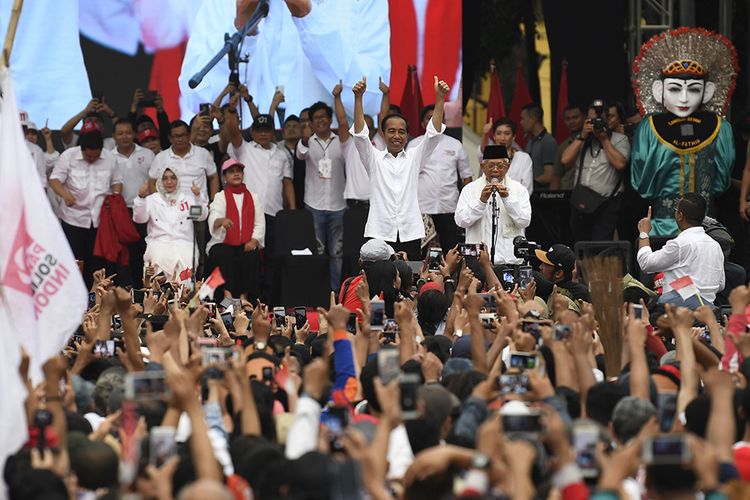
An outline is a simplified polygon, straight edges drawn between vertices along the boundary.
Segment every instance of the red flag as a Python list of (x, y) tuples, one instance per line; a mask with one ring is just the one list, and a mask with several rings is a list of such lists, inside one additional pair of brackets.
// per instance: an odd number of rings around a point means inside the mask
[(209, 277), (203, 284), (199, 292), (198, 296), (201, 300), (210, 296), (212, 299), (214, 294), (215, 289), (226, 283), (220, 271), (220, 267), (216, 267)]
[(490, 86), (490, 92), (487, 109), (488, 113), (488, 120), (496, 120), (505, 117), (506, 113), (500, 81), (499, 74), (494, 63), (491, 63), (490, 68), (491, 73)]
[(183, 270), (179, 272), (179, 277), (180, 281), (186, 281), (190, 279), (192, 275), (192, 271), (191, 268), (184, 268)]
[(407, 69), (406, 85), (402, 97), (400, 104), (401, 112), (408, 122), (410, 137), (415, 137), (423, 134), (424, 130), (421, 125), (420, 114), (423, 105), (419, 83), (417, 75), (416, 66), (410, 65)]
[(557, 108), (555, 128), (555, 137), (557, 142), (560, 143), (564, 141), (569, 134), (564, 121), (564, 111), (568, 104), (567, 60), (562, 62), (562, 72), (560, 82), (557, 104)]
[(526, 105), (532, 103), (532, 99), (523, 77), (523, 73), (521, 65), (518, 65), (517, 72), (516, 85), (510, 113), (510, 117), (516, 125), (516, 135), (515, 140), (522, 149), (526, 144), (525, 134), (520, 125), (521, 108)]

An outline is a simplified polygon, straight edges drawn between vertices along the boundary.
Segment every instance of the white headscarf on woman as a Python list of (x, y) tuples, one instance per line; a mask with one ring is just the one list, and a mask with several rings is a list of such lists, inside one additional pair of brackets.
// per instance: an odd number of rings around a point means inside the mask
[[(179, 198), (180, 194), (180, 177), (176, 170), (167, 166), (159, 172), (156, 180), (156, 184), (157, 190), (165, 200), (168, 205), (174, 205)], [(170, 193), (167, 192), (163, 185), (162, 180), (164, 173), (168, 170), (173, 173), (177, 179), (176, 186), (174, 190)]]

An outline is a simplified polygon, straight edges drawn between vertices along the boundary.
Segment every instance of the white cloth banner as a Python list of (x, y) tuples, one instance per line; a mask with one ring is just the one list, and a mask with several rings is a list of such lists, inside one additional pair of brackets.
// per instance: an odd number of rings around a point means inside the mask
[(27, 434), (23, 404), (25, 389), (18, 374), (21, 345), (25, 347), (31, 358), (30, 373), (39, 375), (43, 362), (59, 352), (79, 325), (87, 306), (87, 291), (73, 255), (59, 222), (52, 211), (23, 138), (15, 97), (8, 68), (0, 69), (0, 219), (3, 236), (0, 240), (0, 334), (2, 338), (0, 353), (0, 385), (3, 395), (0, 399), (0, 464), (26, 440)]

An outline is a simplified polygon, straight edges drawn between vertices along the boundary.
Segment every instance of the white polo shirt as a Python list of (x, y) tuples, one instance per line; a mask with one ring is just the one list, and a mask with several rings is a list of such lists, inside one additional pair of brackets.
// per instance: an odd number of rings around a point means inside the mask
[[(317, 210), (338, 211), (346, 208), (344, 193), (346, 178), (344, 158), (340, 141), (337, 135), (332, 132), (326, 140), (320, 138), (315, 134), (309, 139), (307, 147), (300, 141), (297, 146), (297, 157), (306, 161), (305, 189), (304, 203)], [(324, 159), (330, 160), (331, 164), (330, 172), (323, 172), (320, 161)]]
[(344, 193), (343, 197), (347, 200), (357, 200), (361, 201), (370, 199), (370, 178), (364, 166), (357, 150), (354, 144), (354, 140), (351, 137), (341, 144), (344, 155), (346, 167), (346, 179)]
[[(449, 136), (442, 134), (435, 139), (436, 144), (429, 154), (425, 156), (423, 160), (424, 164), (420, 171), (419, 177), (418, 194), (419, 207), (423, 214), (437, 214), (454, 213), (459, 193), (457, 185), (459, 175), (461, 179), (473, 177), (466, 153), (461, 142)], [(424, 135), (412, 139), (407, 146), (407, 152), (419, 146), (424, 139)]]
[(254, 141), (248, 142), (244, 140), (240, 147), (236, 148), (230, 143), (227, 151), (230, 157), (238, 160), (245, 166), (244, 175), (244, 181), (249, 191), (254, 192), (254, 197), (262, 199), (265, 215), (274, 216), (283, 208), (283, 178), (293, 179), (291, 158), (287, 152), (276, 144), (271, 142), (270, 148), (266, 149)]
[(368, 128), (366, 124), (359, 133), (354, 133), (354, 125), (350, 130), (362, 162), (369, 174), (371, 181), (371, 204), (364, 236), (394, 242), (399, 238), (401, 242), (405, 242), (423, 238), (425, 234), (421, 214), (416, 196), (420, 169), (423, 165), (424, 158), (436, 144), (435, 138), (445, 130), (445, 124), (439, 133), (430, 121), (423, 141), (409, 151), (402, 151), (395, 157), (387, 151), (378, 150), (370, 141)]
[(100, 158), (95, 162), (90, 164), (83, 158), (80, 146), (65, 150), (59, 157), (49, 178), (59, 180), (63, 185), (76, 199), (76, 204), (68, 207), (64, 202), (60, 204), (60, 218), (68, 224), (83, 228), (98, 227), (101, 209), (105, 196), (110, 193), (113, 185), (123, 183), (122, 176), (110, 151), (102, 150)]
[(151, 164), (149, 171), (149, 177), (153, 179), (157, 178), (162, 169), (169, 167), (175, 169), (180, 179), (180, 190), (186, 194), (191, 193), (193, 181), (199, 187), (202, 198), (208, 200), (209, 195), (206, 177), (217, 176), (216, 169), (212, 154), (204, 148), (190, 144), (190, 149), (183, 158), (175, 154), (172, 147), (157, 154)]
[(129, 209), (133, 207), (134, 200), (138, 195), (141, 186), (149, 180), (149, 169), (154, 158), (153, 152), (136, 144), (134, 150), (129, 157), (122, 154), (115, 148), (112, 152), (114, 158), (123, 178), (123, 186), (122, 195)]

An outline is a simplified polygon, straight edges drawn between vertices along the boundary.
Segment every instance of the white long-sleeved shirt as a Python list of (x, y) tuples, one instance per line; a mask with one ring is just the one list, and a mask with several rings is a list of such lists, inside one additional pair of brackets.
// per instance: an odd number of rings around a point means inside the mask
[(718, 243), (705, 233), (703, 227), (697, 226), (683, 230), (676, 238), (669, 240), (663, 248), (655, 252), (648, 246), (640, 248), (637, 254), (637, 260), (639, 265), (644, 272), (651, 273), (664, 272), (663, 294), (673, 290), (669, 283), (684, 276), (690, 276), (701, 295), (702, 299), (713, 303), (717, 292), (723, 290), (725, 285), (724, 256)]
[(170, 206), (160, 193), (154, 193), (144, 198), (136, 197), (133, 204), (133, 221), (140, 224), (147, 223), (147, 229), (146, 244), (157, 242), (167, 243), (178, 241), (193, 244), (193, 222), (189, 219), (190, 207), (196, 205), (201, 207), (201, 215), (197, 220), (204, 221), (208, 216), (208, 209), (206, 200), (196, 198), (193, 194), (187, 195), (181, 193), (175, 204)]
[[(506, 176), (501, 182), (508, 188), (509, 193), (507, 197), (496, 196), (496, 200), (498, 215), (497, 219), (496, 248), (493, 264), (519, 264), (524, 261), (514, 256), (513, 240), (516, 236), (523, 235), (531, 220), (531, 206), (527, 189), (518, 182)], [(487, 184), (486, 176), (482, 176), (464, 187), (460, 194), (454, 218), (457, 225), (466, 229), (466, 243), (486, 243), (488, 251), (491, 247), (492, 233), (492, 210), (491, 197), (486, 203), (481, 201), (481, 192)]]
[(123, 155), (115, 148), (112, 153), (118, 167), (123, 177), (123, 187), (122, 194), (127, 206), (132, 208), (135, 200), (138, 196), (140, 188), (143, 184), (149, 180), (149, 169), (154, 158), (153, 152), (136, 144), (133, 152), (128, 156)]
[(55, 179), (60, 181), (63, 185), (76, 199), (76, 203), (72, 206), (67, 206), (64, 202), (59, 205), (60, 218), (69, 225), (86, 228), (99, 226), (100, 213), (105, 196), (111, 192), (111, 188), (117, 184), (122, 184), (122, 176), (111, 153), (102, 149), (100, 158), (93, 163), (88, 163), (83, 157), (80, 147), (76, 146), (63, 152), (59, 157), (50, 176), (50, 180)]
[[(303, 18), (293, 18), (285, 2), (270, 1), (268, 15), (258, 26), (257, 34), (245, 38), (241, 52), (249, 54), (249, 63), (239, 65), (240, 81), (247, 86), (259, 109), (268, 109), (277, 86), (284, 86), (286, 116), (298, 113), (316, 100), (334, 104), (330, 91), (342, 79), (345, 87), (342, 95), (346, 108), (351, 112), (353, 105), (352, 85), (364, 76), (376, 83), (381, 76), (386, 81), (390, 74), (390, 29), (387, 0), (328, 0), (324, 2), (312, 2), (312, 11)], [(234, 22), (236, 10), (235, 2), (224, 0), (204, 0), (194, 18), (179, 79), (183, 118), (188, 119), (198, 111), (200, 103), (213, 101), (226, 85), (229, 73), (226, 57), (215, 66), (195, 89), (189, 89), (188, 81), (224, 45), (222, 34), (237, 32)], [(378, 113), (381, 95), (374, 84), (365, 94), (363, 104), (366, 113), (374, 116)], [(250, 119), (251, 115), (243, 102), (243, 118)]]
[[(344, 193), (346, 178), (345, 162), (341, 143), (337, 135), (332, 132), (327, 139), (321, 139), (315, 134), (309, 139), (307, 147), (300, 141), (297, 146), (297, 158), (306, 161), (305, 189), (304, 203), (317, 210), (334, 211), (342, 210), (346, 208)], [(326, 177), (321, 176), (320, 162), (323, 158), (331, 161), (331, 168), (330, 175)]]
[(423, 141), (409, 151), (404, 150), (395, 157), (387, 151), (378, 150), (370, 141), (368, 128), (365, 123), (362, 131), (355, 133), (353, 125), (350, 131), (363, 164), (370, 177), (371, 183), (370, 208), (364, 236), (394, 242), (398, 239), (403, 242), (424, 238), (425, 232), (416, 194), (420, 170), (424, 164), (424, 159), (436, 144), (435, 138), (445, 131), (445, 124), (438, 132), (430, 120)]
[[(418, 200), (420, 209), (423, 214), (439, 214), (454, 213), (459, 193), (457, 183), (458, 177), (462, 180), (473, 177), (466, 153), (461, 142), (445, 134), (442, 134), (435, 139), (436, 145), (424, 159), (424, 165), (419, 174), (418, 191)], [(421, 135), (408, 143), (407, 151), (416, 147), (423, 141), (425, 136)]]
[[(219, 243), (223, 243), (226, 236), (226, 230), (224, 227), (214, 228), (214, 222), (218, 219), (226, 217), (226, 195), (227, 191), (219, 191), (215, 196), (209, 207), (209, 212), (208, 221), (211, 238), (206, 248), (207, 254), (213, 246)], [(265, 235), (265, 218), (262, 200), (258, 199), (251, 191), (250, 193), (253, 199), (255, 218), (252, 238), (258, 241), (260, 248), (264, 247)], [(235, 223), (242, 224), (242, 206), (244, 194), (234, 195), (234, 198), (240, 220)]]
[(273, 142), (268, 150), (255, 142), (243, 142), (240, 147), (236, 148), (230, 143), (228, 147), (228, 155), (232, 158), (237, 159), (245, 165), (244, 174), (245, 183), (248, 189), (262, 200), (266, 215), (275, 216), (283, 207), (283, 179), (293, 179), (292, 166), (292, 161), (288, 154)]

